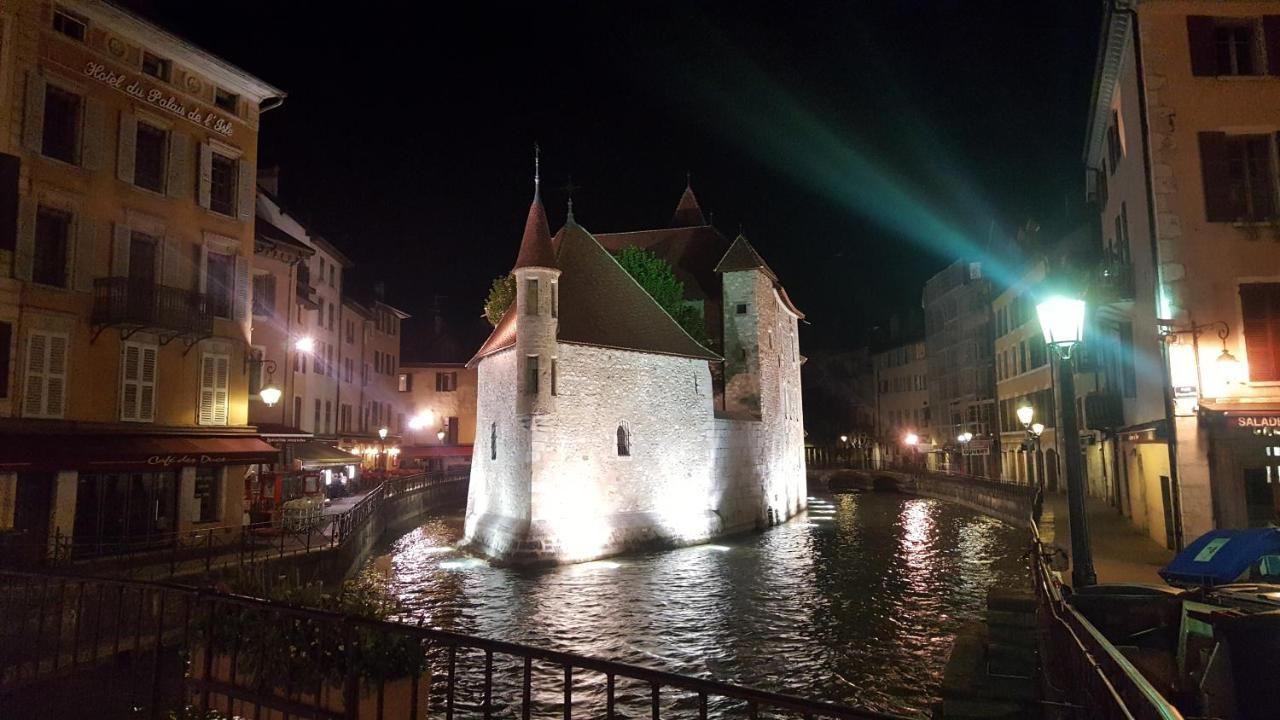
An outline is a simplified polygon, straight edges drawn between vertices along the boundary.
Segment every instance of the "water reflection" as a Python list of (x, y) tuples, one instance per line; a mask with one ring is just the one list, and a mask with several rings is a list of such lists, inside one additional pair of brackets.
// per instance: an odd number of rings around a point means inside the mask
[[(898, 713), (925, 714), (936, 695), (951, 639), (962, 622), (980, 617), (987, 589), (1022, 578), (1022, 532), (961, 507), (906, 495), (868, 493), (813, 498), (808, 514), (772, 530), (710, 545), (533, 571), (496, 568), (451, 548), (461, 531), (460, 517), (436, 518), (397, 541), (377, 563), (388, 569), (388, 581), (408, 609), (402, 620), (480, 636), (527, 643)], [(554, 712), (561, 699), (558, 668), (535, 668), (535, 702), (544, 712)], [(573, 697), (603, 706), (603, 677), (575, 676)], [(622, 694), (647, 708), (647, 689), (619, 687)], [(482, 667), (483, 659), (460, 670), (463, 689)], [(507, 676), (518, 678), (521, 671), (513, 666)]]

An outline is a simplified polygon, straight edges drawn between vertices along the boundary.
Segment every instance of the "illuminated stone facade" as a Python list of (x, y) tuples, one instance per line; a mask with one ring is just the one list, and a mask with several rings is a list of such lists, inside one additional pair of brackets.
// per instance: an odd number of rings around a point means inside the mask
[[(571, 220), (553, 242), (555, 268), (517, 266), (517, 302), (471, 364), (478, 366), (477, 430), (466, 522), (466, 547), (500, 562), (518, 563), (583, 561), (643, 548), (695, 544), (721, 535), (759, 528), (787, 519), (806, 506), (797, 322), (800, 318), (771, 271), (742, 237), (724, 254), (715, 270), (722, 276), (723, 325), (710, 334), (723, 338), (724, 360), (693, 340), (640, 289), (595, 239)], [(532, 276), (543, 280), (538, 313), (527, 308)], [(525, 245), (551, 239), (527, 228)], [(624, 326), (613, 340), (601, 320)], [(530, 225), (543, 211), (535, 200)], [(555, 300), (546, 287), (556, 277)], [(589, 304), (595, 317), (574, 303)]]

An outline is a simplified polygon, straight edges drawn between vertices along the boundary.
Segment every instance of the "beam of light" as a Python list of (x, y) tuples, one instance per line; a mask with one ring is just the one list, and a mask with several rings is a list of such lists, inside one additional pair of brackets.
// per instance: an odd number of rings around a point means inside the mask
[(910, 115), (898, 108), (885, 108), (899, 118), (905, 134), (920, 133), (913, 140), (926, 162), (921, 166), (933, 173), (939, 185), (955, 190), (960, 204), (976, 216), (967, 224), (984, 228), (976, 234), (953, 223), (943, 209), (935, 206), (928, 199), (932, 194), (876, 157), (876, 152), (847, 129), (823, 119), (815, 107), (775, 80), (712, 30), (707, 37), (728, 69), (708, 75), (696, 64), (683, 67), (681, 73), (662, 72), (662, 78), (684, 83), (680, 95), (696, 105), (689, 108), (712, 127), (716, 134), (745, 147), (758, 161), (841, 208), (865, 218), (941, 258), (982, 261), (984, 275), (999, 284), (1011, 284), (1020, 276), (1018, 259), (991, 247), (987, 228), (992, 215), (955, 163), (946, 160), (940, 136), (927, 128), (901, 119)]

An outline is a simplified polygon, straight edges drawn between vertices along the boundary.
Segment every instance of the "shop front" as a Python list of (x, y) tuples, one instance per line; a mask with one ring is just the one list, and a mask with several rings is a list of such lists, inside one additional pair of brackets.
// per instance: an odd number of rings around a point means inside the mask
[(9, 434), (0, 450), (0, 486), (13, 487), (12, 508), (5, 509), (12, 522), (8, 532), (13, 545), (36, 557), (49, 552), (69, 553), (73, 557), (108, 555), (171, 544), (179, 533), (205, 527), (240, 526), (243, 518), (240, 494), (227, 491), (230, 480), (244, 477), (253, 464), (274, 458), (275, 449), (248, 433), (202, 434), (153, 434), (68, 432), (31, 435)]
[(1218, 527), (1229, 529), (1251, 527), (1280, 527), (1280, 403), (1218, 403), (1206, 401), (1200, 404), (1200, 424), (1209, 429), (1209, 455)]

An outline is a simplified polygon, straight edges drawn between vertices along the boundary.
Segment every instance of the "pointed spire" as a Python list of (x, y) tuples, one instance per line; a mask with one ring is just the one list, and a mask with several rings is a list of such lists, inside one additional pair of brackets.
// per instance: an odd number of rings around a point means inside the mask
[(573, 199), (571, 195), (567, 201), (567, 212), (566, 225), (576, 225), (573, 208)]
[(691, 173), (686, 172), (686, 187), (681, 197), (671, 222), (671, 227), (684, 227), (703, 226), (707, 224), (706, 220), (691, 187)]
[(545, 210), (540, 197), (540, 148), (535, 144), (535, 170), (534, 175), (535, 193), (529, 211), (516, 263), (513, 269), (528, 267), (555, 268), (555, 256)]

